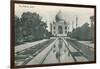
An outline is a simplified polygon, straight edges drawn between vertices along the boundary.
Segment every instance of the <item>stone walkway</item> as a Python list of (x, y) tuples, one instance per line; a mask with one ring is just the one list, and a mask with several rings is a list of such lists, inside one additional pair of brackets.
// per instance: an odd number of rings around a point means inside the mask
[(44, 39), (42, 40), (41, 40), (33, 42), (23, 44), (16, 46), (15, 47), (15, 53), (23, 50), (36, 45), (40, 43), (42, 43), (48, 40), (49, 39)]

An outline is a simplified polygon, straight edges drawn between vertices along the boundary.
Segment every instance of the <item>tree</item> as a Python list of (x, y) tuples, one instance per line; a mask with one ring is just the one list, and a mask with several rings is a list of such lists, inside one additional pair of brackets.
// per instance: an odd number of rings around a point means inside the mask
[(23, 42), (23, 41), (22, 28), (22, 24), (19, 17), (15, 16), (15, 44), (21, 44), (19, 43)]
[(81, 29), (81, 35), (80, 39), (87, 40), (91, 40), (90, 32), (90, 28), (88, 23), (86, 23), (81, 27), (80, 31)]
[(77, 27), (75, 30), (74, 28), (71, 34), (71, 37), (79, 40), (92, 40), (91, 31), (91, 26), (90, 28), (88, 23), (86, 23), (80, 27)]
[(40, 16), (38, 15), (40, 14), (38, 14), (34, 12), (35, 13), (28, 12), (24, 12), (21, 16), (21, 18), (15, 17), (15, 24), (17, 25), (16, 28), (16, 40), (18, 40), (17, 43), (19, 40), (23, 40), (23, 42), (29, 41), (27, 42), (32, 41), (34, 41), (39, 40), (45, 38), (47, 38), (49, 35), (49, 33), (47, 29), (46, 30), (47, 26), (46, 22), (42, 21), (42, 17)]

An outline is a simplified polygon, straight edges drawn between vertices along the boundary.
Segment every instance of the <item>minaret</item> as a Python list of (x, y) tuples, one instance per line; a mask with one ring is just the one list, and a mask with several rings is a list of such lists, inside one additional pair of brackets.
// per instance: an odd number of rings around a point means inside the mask
[(93, 43), (94, 41), (94, 16), (90, 16), (91, 23), (91, 27), (92, 31), (91, 30), (92, 39)]
[(78, 17), (76, 15), (76, 27), (77, 29), (78, 21)]
[(72, 20), (72, 32), (74, 28), (74, 22)]
[(52, 24), (50, 22), (50, 31), (52, 34)]

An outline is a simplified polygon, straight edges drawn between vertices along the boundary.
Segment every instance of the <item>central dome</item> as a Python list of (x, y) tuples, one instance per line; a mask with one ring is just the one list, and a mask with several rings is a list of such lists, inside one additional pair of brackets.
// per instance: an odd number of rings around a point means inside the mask
[(57, 23), (57, 21), (59, 21), (63, 20), (63, 18), (60, 10), (56, 15), (55, 19)]

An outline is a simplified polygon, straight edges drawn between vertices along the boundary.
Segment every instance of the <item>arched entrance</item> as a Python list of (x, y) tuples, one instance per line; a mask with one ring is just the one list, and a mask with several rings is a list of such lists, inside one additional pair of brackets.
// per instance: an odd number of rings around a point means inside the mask
[(58, 26), (58, 34), (63, 34), (63, 30), (62, 26)]

